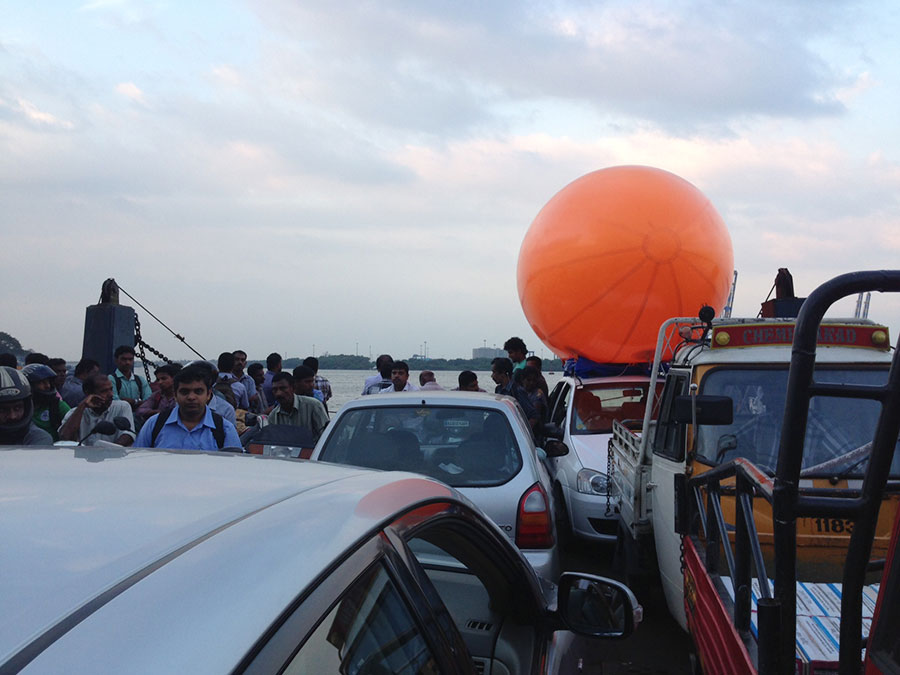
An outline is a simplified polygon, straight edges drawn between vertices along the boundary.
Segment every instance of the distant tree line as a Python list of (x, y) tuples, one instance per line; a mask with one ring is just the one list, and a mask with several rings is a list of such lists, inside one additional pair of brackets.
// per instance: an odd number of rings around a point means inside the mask
[(5, 332), (0, 331), (0, 353), (12, 353), (18, 358), (22, 358), (33, 351), (31, 350), (23, 348), (18, 339)]
[[(411, 370), (416, 371), (426, 370), (441, 371), (454, 371), (458, 372), (464, 370), (487, 371), (491, 369), (491, 358), (465, 359), (445, 359), (441, 358), (431, 359), (412, 358), (405, 360)], [(320, 370), (373, 370), (376, 364), (367, 357), (363, 356), (340, 354), (335, 355), (327, 354), (318, 357)], [(562, 370), (562, 362), (558, 359), (545, 359), (542, 368), (546, 371)], [(302, 359), (297, 357), (283, 359), (283, 369), (290, 370), (302, 363)]]

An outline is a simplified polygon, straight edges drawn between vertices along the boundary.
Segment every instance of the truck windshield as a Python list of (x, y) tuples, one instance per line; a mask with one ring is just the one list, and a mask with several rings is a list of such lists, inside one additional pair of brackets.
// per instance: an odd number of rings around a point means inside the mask
[[(714, 463), (719, 463), (743, 456), (773, 475), (777, 461), (788, 374), (788, 367), (770, 368), (717, 368), (708, 373), (700, 384), (701, 394), (728, 396), (733, 400), (734, 418), (732, 425), (699, 427), (697, 454)], [(877, 401), (843, 398), (815, 397), (811, 400), (802, 466), (806, 476), (830, 477), (834, 476), (859, 477), (864, 473), (868, 458), (867, 445), (872, 439), (881, 408)], [(886, 382), (887, 370), (883, 368), (818, 368), (815, 376), (816, 382), (881, 385)], [(900, 453), (896, 453), (891, 468), (891, 476), (900, 476)]]

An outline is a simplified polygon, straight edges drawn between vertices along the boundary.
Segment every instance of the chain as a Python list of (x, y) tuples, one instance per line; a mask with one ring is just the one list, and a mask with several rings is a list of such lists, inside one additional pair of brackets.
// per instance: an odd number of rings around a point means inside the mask
[(614, 467), (613, 454), (613, 443), (611, 438), (608, 444), (607, 471), (606, 507), (605, 515), (608, 517), (612, 515), (611, 500), (611, 494), (613, 482), (613, 471)]
[(147, 382), (150, 382), (149, 364), (156, 368), (156, 362), (148, 360), (145, 354), (145, 348), (168, 364), (172, 364), (174, 362), (165, 356), (159, 351), (151, 346), (143, 340), (141, 332), (141, 326), (139, 318), (135, 311), (135, 343), (137, 347), (137, 355), (144, 367)]

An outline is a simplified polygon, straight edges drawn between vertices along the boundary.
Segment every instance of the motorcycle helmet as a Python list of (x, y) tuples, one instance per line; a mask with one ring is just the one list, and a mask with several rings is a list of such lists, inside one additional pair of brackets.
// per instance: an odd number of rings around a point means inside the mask
[(0, 424), (0, 434), (4, 439), (19, 440), (25, 436), (31, 424), (34, 410), (31, 395), (31, 387), (27, 378), (20, 372), (14, 368), (6, 366), (0, 366), (0, 403), (11, 403), (23, 400), (25, 409), (21, 419)]
[(48, 392), (42, 392), (37, 390), (34, 385), (38, 382), (48, 379), (56, 380), (57, 374), (52, 368), (44, 364), (33, 363), (23, 367), (21, 372), (27, 379), (31, 386), (32, 397), (34, 401), (39, 407), (44, 406), (48, 406), (58, 400), (55, 387)]

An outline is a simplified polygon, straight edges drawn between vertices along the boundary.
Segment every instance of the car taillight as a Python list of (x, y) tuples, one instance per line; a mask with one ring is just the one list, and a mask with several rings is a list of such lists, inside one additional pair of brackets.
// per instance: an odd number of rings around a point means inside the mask
[(548, 548), (553, 547), (552, 520), (549, 508), (549, 500), (544, 490), (540, 484), (536, 483), (524, 493), (519, 501), (515, 542), (520, 549), (533, 549)]

